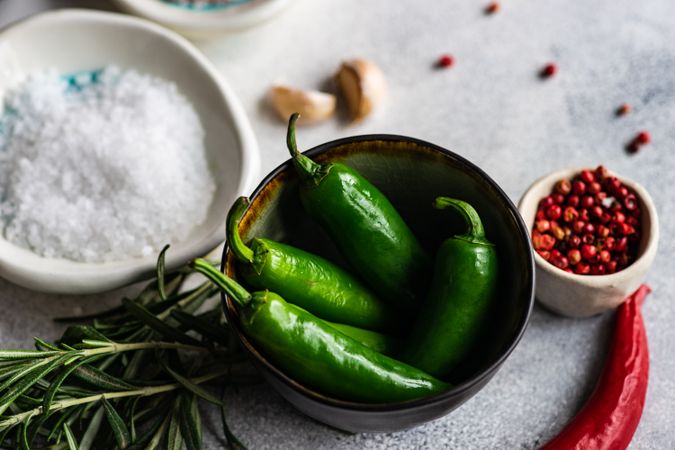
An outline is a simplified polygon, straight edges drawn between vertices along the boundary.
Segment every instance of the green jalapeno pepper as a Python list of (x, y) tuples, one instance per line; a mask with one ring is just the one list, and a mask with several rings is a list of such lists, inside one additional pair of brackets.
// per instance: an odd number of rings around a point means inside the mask
[(250, 285), (259, 289), (269, 289), (278, 293), (289, 301), (326, 320), (374, 330), (396, 330), (400, 320), (392, 310), (352, 275), (326, 259), (291, 246), (262, 238), (253, 238), (247, 247), (242, 241), (238, 231), (239, 221), (248, 204), (248, 198), (240, 197), (229, 211), (227, 221), (227, 236), (228, 244), (238, 261), (237, 272)]
[(493, 300), (497, 284), (497, 257), (494, 245), (486, 239), (480, 218), (474, 208), (466, 202), (439, 196), (433, 205), (440, 210), (449, 207), (460, 213), (467, 225), (467, 231), (463, 234), (449, 238), (441, 244), (436, 257), (431, 289), (426, 301), (399, 356), (400, 359), (439, 378), (447, 377), (453, 369), (469, 353), (479, 337)]
[(233, 280), (216, 269), (206, 261), (198, 259), (192, 262), (192, 267), (206, 276), (230, 296), (238, 306), (240, 322), (244, 332), (271, 361), (288, 375), (307, 386), (344, 400), (373, 403), (388, 403), (416, 399), (440, 392), (449, 386), (420, 370), (374, 351), (335, 329), (330, 325), (299, 307), (286, 302), (282, 297), (269, 291), (248, 292)]
[(292, 115), (289, 124), (287, 142), (295, 168), (301, 179), (300, 193), (301, 201), (305, 209), (328, 233), (343, 256), (353, 268), (384, 301), (393, 301), (398, 308), (408, 312), (418, 310), (425, 292), (431, 265), (429, 257), (405, 222), (384, 194), (352, 168), (340, 163), (318, 164), (298, 151), (295, 138), (295, 123), (298, 113)]
[(400, 350), (401, 346), (400, 340), (393, 336), (344, 324), (331, 322), (326, 321), (330, 326), (357, 341), (363, 345), (385, 355), (392, 356), (396, 354)]

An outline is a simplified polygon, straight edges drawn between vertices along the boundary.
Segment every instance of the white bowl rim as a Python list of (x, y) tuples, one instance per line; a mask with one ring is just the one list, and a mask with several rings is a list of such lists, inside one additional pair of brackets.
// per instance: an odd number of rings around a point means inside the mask
[[(653, 257), (657, 250), (659, 237), (659, 228), (657, 211), (654, 202), (646, 189), (636, 181), (608, 170), (609, 175), (616, 177), (631, 190), (635, 193), (641, 203), (643, 209), (646, 209), (651, 219), (650, 228), (648, 232), (648, 238), (642, 252), (634, 262), (625, 268), (612, 274), (598, 275), (583, 275), (567, 272), (556, 267), (547, 261), (538, 252), (533, 251), (535, 262), (538, 268), (554, 276), (579, 284), (601, 288), (632, 277), (634, 272), (645, 269), (644, 264), (648, 265), (653, 261)], [(587, 167), (571, 167), (554, 171), (539, 178), (530, 185), (524, 193), (518, 203), (518, 209), (522, 212), (524, 208), (537, 204), (541, 199), (535, 192), (540, 186), (548, 184), (552, 185), (559, 179), (568, 179), (584, 170), (594, 170)], [(528, 232), (531, 236), (533, 223), (530, 223), (523, 217), (529, 227)]]
[[(250, 123), (242, 106), (229, 85), (213, 64), (188, 41), (178, 34), (148, 20), (118, 13), (73, 8), (42, 12), (19, 20), (0, 29), (0, 46), (14, 32), (24, 27), (44, 24), (101, 23), (127, 28), (139, 29), (170, 42), (193, 59), (197, 65), (212, 79), (222, 95), (224, 105), (232, 119), (232, 127), (235, 139), (240, 143), (241, 168), (240, 179), (234, 196), (247, 192), (255, 185), (260, 167), (260, 158), (257, 142)], [(4, 257), (5, 252), (0, 251), (0, 276), (18, 285), (42, 292), (65, 294), (91, 294), (118, 288), (149, 277), (154, 273), (156, 255), (99, 263), (80, 262), (63, 259), (41, 257), (35, 253), (6, 241), (0, 233), (0, 245), (27, 254), (41, 263), (39, 268), (14, 260), (9, 260)], [(181, 247), (167, 253), (166, 264), (168, 269), (176, 268), (190, 258), (208, 253), (224, 241), (224, 226), (194, 243), (182, 242)]]
[(114, 0), (120, 7), (136, 15), (159, 22), (176, 29), (188, 31), (195, 31), (234, 30), (248, 27), (272, 17), (287, 6), (292, 0), (251, 0), (244, 4), (223, 9), (203, 10), (189, 10), (165, 3), (160, 0)]

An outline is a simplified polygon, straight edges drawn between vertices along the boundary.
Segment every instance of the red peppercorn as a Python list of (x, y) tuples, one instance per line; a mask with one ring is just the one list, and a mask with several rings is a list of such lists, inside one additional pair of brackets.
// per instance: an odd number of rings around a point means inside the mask
[(553, 63), (549, 63), (543, 67), (540, 72), (540, 77), (543, 78), (549, 78), (553, 76), (557, 73), (557, 65)]
[(604, 248), (610, 251), (614, 250), (616, 242), (616, 240), (614, 237), (610, 236), (609, 236), (605, 239), (604, 244)]
[(595, 170), (596, 179), (601, 181), (608, 177), (609, 176), (609, 172), (608, 171), (603, 165), (599, 165)]
[(454, 58), (453, 56), (448, 54), (444, 54), (438, 59), (437, 64), (440, 67), (444, 68), (448, 68), (454, 65)]
[(486, 8), (485, 9), (485, 13), (489, 15), (494, 14), (498, 12), (500, 8), (500, 4), (497, 2), (493, 2), (489, 4), (488, 4)]
[(624, 198), (629, 195), (629, 190), (624, 186), (620, 186), (616, 191), (616, 195), (621, 198)]
[(593, 234), (584, 234), (582, 237), (582, 243), (585, 244), (590, 245), (594, 244), (595, 240), (595, 238)]
[(572, 187), (572, 191), (576, 194), (584, 194), (586, 190), (586, 186), (584, 182), (578, 180), (573, 182)]
[(564, 209), (563, 214), (563, 221), (568, 223), (572, 222), (577, 219), (579, 215), (578, 211), (574, 208), (570, 206), (568, 206)]
[(594, 198), (590, 195), (586, 195), (581, 198), (581, 207), (584, 208), (590, 208), (594, 206), (595, 202)]
[(550, 230), (550, 222), (547, 220), (538, 220), (535, 225), (537, 230), (542, 233), (543, 233)]
[(610, 229), (607, 227), (603, 225), (599, 225), (597, 228), (597, 233), (595, 233), (599, 236), (597, 237), (606, 238), (608, 237), (610, 233)]
[(567, 242), (569, 247), (574, 248), (578, 248), (581, 243), (581, 239), (579, 236), (575, 235), (571, 235), (568, 240)]
[(602, 187), (600, 183), (596, 182), (589, 183), (587, 191), (592, 194), (597, 194), (601, 192)]
[(618, 238), (614, 247), (614, 251), (618, 253), (625, 253), (627, 249), (628, 240), (626, 236), (619, 238)]
[(605, 265), (607, 273), (615, 273), (617, 269), (617, 262), (612, 260), (608, 262)]
[(552, 220), (556, 220), (560, 218), (562, 214), (562, 210), (560, 206), (556, 204), (554, 204), (547, 208), (546, 213), (547, 217)]
[(645, 145), (650, 143), (651, 139), (651, 138), (650, 134), (646, 131), (641, 131), (636, 135), (635, 140), (639, 145)]
[(567, 256), (570, 265), (575, 265), (581, 261), (582, 255), (581, 257), (581, 252), (577, 249), (572, 249), (568, 251)]
[(602, 217), (601, 215), (600, 219), (603, 224), (605, 224), (611, 221), (612, 220), (612, 216), (608, 213), (607, 212), (603, 212)]
[(579, 262), (575, 267), (575, 273), (580, 274), (589, 274), (590, 272), (590, 265), (587, 265), (589, 264), (583, 262)]
[(556, 192), (563, 195), (567, 195), (571, 192), (572, 186), (570, 181), (566, 179), (562, 179), (557, 182), (554, 188)]
[(589, 223), (586, 223), (583, 229), (583, 232), (587, 234), (594, 234), (595, 232), (595, 227), (592, 223), (588, 222)]
[(587, 261), (592, 261), (595, 257), (597, 252), (596, 248), (592, 245), (585, 244), (581, 246), (581, 254), (583, 259)]
[(601, 250), (598, 254), (598, 259), (600, 262), (605, 263), (609, 262), (611, 259), (611, 254), (609, 251), (605, 250)]
[(601, 206), (594, 206), (591, 210), (591, 215), (594, 217), (601, 219), (603, 215), (603, 210)]
[(635, 228), (630, 225), (627, 223), (623, 223), (621, 227), (622, 227), (621, 233), (627, 236), (631, 235), (635, 233)]
[(548, 261), (550, 257), (550, 253), (549, 251), (541, 250), (536, 250), (539, 255), (543, 258)]
[(585, 208), (584, 208), (580, 210), (579, 214), (579, 218), (584, 221), (588, 221), (590, 220), (590, 216), (588, 210)]
[(551, 232), (556, 239), (560, 240), (564, 239), (565, 235), (563, 228), (562, 228), (556, 224), (551, 226)]
[(570, 195), (567, 199), (567, 205), (568, 205), (575, 208), (579, 206), (580, 200), (578, 195)]
[(604, 275), (606, 271), (604, 264), (594, 264), (592, 265), (591, 266), (591, 274), (594, 275)]
[(540, 202), (540, 208), (546, 208), (554, 204), (554, 201), (552, 196), (546, 196), (548, 197), (544, 197)]
[(588, 170), (582, 170), (579, 175), (582, 181), (588, 184), (595, 182), (595, 176), (592, 171)]
[(557, 193), (558, 194), (553, 194), (552, 196), (554, 203), (560, 205), (564, 203), (565, 199), (564, 195)]
[(616, 115), (619, 116), (623, 116), (627, 114), (631, 111), (631, 108), (629, 104), (625, 103), (621, 105), (616, 109)]
[(551, 256), (554, 258), (558, 258), (562, 255), (560, 251), (556, 249), (553, 249), (551, 252)]
[(635, 195), (633, 194), (629, 194), (624, 197), (623, 203), (624, 207), (629, 211), (634, 211), (637, 207), (637, 199)]
[(535, 219), (538, 220), (545, 220), (546, 218), (545, 211), (540, 209), (541, 210), (538, 210), (535, 216)]
[(579, 234), (581, 234), (583, 231), (585, 226), (585, 222), (581, 220), (578, 220), (573, 223), (573, 231)]

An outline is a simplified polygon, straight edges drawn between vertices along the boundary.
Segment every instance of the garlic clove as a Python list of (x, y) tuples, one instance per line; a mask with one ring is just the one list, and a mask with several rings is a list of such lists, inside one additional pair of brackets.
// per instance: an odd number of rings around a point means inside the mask
[(329, 94), (318, 91), (294, 89), (287, 86), (277, 85), (271, 89), (271, 98), (273, 106), (281, 118), (286, 121), (290, 115), (296, 112), (301, 113), (297, 123), (300, 125), (307, 125), (316, 123), (331, 117), (334, 113), (336, 105), (336, 99), (334, 95)]
[(384, 75), (380, 68), (373, 63), (363, 59), (354, 59), (352, 60), (343, 62), (336, 76), (337, 82), (346, 99), (351, 118), (353, 122), (357, 122), (361, 120), (371, 113), (372, 109), (381, 101), (385, 94), (386, 90), (386, 83)]

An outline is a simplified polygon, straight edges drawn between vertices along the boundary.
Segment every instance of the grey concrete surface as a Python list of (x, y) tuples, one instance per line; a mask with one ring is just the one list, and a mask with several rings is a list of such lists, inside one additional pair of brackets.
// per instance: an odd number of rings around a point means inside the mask
[[(654, 290), (644, 307), (651, 354), (651, 370), (645, 412), (630, 449), (675, 449), (675, 335), (674, 270), (675, 192), (672, 175), (675, 169), (675, 1), (600, 0), (592, 2), (504, 0), (500, 14), (484, 16), (482, 2), (419, 0), (322, 0), (298, 0), (277, 18), (258, 27), (197, 45), (215, 62), (240, 97), (251, 120), (261, 148), (263, 175), (287, 157), (284, 144), (285, 124), (272, 115), (264, 96), (272, 83), (279, 80), (304, 88), (324, 88), (341, 60), (358, 55), (379, 62), (389, 81), (389, 96), (373, 116), (356, 127), (337, 120), (298, 132), (302, 149), (343, 136), (380, 132), (410, 135), (450, 148), (483, 167), (515, 201), (536, 177), (560, 167), (602, 164), (641, 183), (651, 192), (660, 213), (662, 235), (659, 253), (647, 280)], [(251, 449), (382, 449), (387, 448), (534, 449), (558, 432), (590, 394), (606, 352), (612, 319), (610, 314), (584, 320), (563, 319), (537, 307), (521, 343), (489, 385), (454, 413), (411, 431), (382, 435), (350, 435), (331, 430), (300, 415), (267, 386), (229, 391), (231, 427)], [(56, 337), (60, 331), (48, 318), (77, 310), (90, 311), (115, 303), (122, 293), (76, 298), (35, 294), (0, 280), (0, 347), (29, 347), (32, 336)], [(37, 10), (72, 4), (109, 7), (107, 2), (28, 0), (1, 0), (0, 25)], [(206, 449), (223, 448), (216, 412), (205, 408)], [(650, 130), (654, 142), (632, 157), (624, 152), (623, 145), (641, 128)], [(434, 60), (445, 51), (456, 56), (456, 64), (451, 70), (433, 70)], [(555, 78), (541, 82), (536, 73), (547, 61), (556, 61), (560, 70)], [(624, 101), (633, 105), (634, 113), (616, 119), (614, 109)]]

